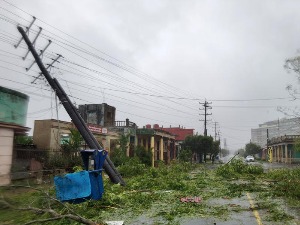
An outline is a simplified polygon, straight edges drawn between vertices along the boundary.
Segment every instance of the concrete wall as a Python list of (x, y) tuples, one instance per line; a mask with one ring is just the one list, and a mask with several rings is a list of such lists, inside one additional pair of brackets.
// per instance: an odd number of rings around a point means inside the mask
[(116, 108), (105, 103), (101, 103), (103, 104), (91, 104), (79, 105), (78, 110), (81, 116), (86, 123), (99, 125), (103, 127), (109, 127), (114, 125), (115, 119)]
[(51, 125), (50, 120), (35, 120), (34, 125), (33, 138), (33, 142), (37, 147), (39, 149), (50, 149), (50, 129), (49, 129)]
[(70, 128), (74, 127), (72, 123), (63, 121), (59, 121), (52, 119), (48, 120), (36, 120), (34, 124), (33, 141), (37, 148), (42, 149), (52, 150), (56, 150), (60, 149), (61, 140), (61, 136), (59, 135), (65, 134), (69, 134), (70, 132)]
[(0, 186), (6, 185), (10, 184), (10, 173), (12, 161), (13, 148), (14, 130), (12, 129), (4, 128), (0, 128)]

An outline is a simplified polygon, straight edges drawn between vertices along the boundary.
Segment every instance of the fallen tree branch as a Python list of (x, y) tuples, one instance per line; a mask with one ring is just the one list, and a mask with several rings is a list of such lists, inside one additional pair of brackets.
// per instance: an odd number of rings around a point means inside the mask
[(0, 203), (1, 203), (8, 208), (15, 210), (22, 211), (31, 211), (37, 213), (47, 213), (51, 215), (53, 217), (46, 219), (41, 219), (35, 220), (25, 223), (26, 224), (40, 223), (45, 222), (62, 219), (70, 219), (83, 224), (92, 225), (102, 225), (100, 224), (85, 218), (78, 215), (70, 214), (60, 214), (55, 211), (56, 210), (50, 209), (44, 209), (32, 207), (25, 207), (27, 208), (19, 207), (15, 207), (3, 199), (0, 201)]
[(37, 223), (49, 222), (50, 221), (62, 219), (64, 217), (57, 217), (53, 218), (43, 219), (31, 221), (24, 224), (24, 225), (28, 225), (32, 224)]
[(155, 192), (149, 189), (144, 189), (142, 190), (135, 190), (127, 191), (127, 193), (134, 193), (147, 192), (151, 193)]
[[(65, 204), (63, 203), (57, 199), (49, 195), (49, 193), (45, 192), (45, 191), (38, 188), (35, 188), (29, 185), (28, 186), (20, 185), (11, 185), (8, 187), (17, 188), (26, 188), (38, 191), (44, 194), (47, 199), (48, 197), (48, 199), (53, 201), (61, 205), (68, 210), (71, 214), (76, 215), (80, 217), (80, 215), (78, 214), (73, 210)], [(50, 206), (49, 207), (50, 209)]]

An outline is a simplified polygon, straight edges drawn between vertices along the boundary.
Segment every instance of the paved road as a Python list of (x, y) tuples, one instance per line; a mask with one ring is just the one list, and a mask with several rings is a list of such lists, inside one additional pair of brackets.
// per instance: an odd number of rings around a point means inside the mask
[[(261, 210), (251, 210), (255, 207), (254, 194), (247, 193), (239, 198), (227, 199), (215, 199), (210, 202), (212, 204), (220, 204), (227, 205), (232, 208), (238, 206), (239, 210), (235, 213), (234, 208), (230, 215), (229, 219), (224, 220), (212, 218), (200, 218), (182, 221), (181, 225), (280, 225), (283, 223), (281, 222), (267, 221), (263, 221), (262, 216), (266, 213)], [(295, 225), (294, 223), (288, 224), (290, 223), (285, 223), (285, 225)]]
[(300, 164), (292, 164), (278, 163), (274, 162), (272, 163), (265, 162), (263, 162), (261, 163), (265, 171), (272, 169), (287, 168), (300, 168)]
[[(284, 222), (267, 221), (267, 220), (262, 218), (266, 218), (267, 210), (252, 210), (255, 206), (255, 199), (256, 195), (252, 193), (246, 193), (239, 198), (227, 199), (214, 199), (210, 201), (210, 204), (214, 205), (228, 205), (228, 207), (233, 207), (238, 206), (239, 208), (238, 212), (232, 212), (229, 219), (225, 221), (223, 220), (211, 218), (205, 218), (189, 219), (182, 221), (181, 225), (279, 225), (283, 224), (288, 225), (300, 225), (300, 217), (299, 212), (294, 212), (295, 219), (290, 221)], [(284, 168), (293, 168), (300, 167), (300, 165), (294, 164), (275, 163), (261, 162), (251, 162), (248, 164), (258, 165), (262, 165), (265, 171), (273, 169)], [(207, 168), (214, 169), (221, 164), (207, 164)], [(226, 161), (230, 160), (232, 158), (228, 158)]]
[[(212, 206), (221, 205), (225, 205), (229, 207), (230, 214), (228, 218), (225, 220), (213, 218), (197, 218), (183, 219), (179, 221), (180, 225), (283, 225), (300, 225), (300, 217), (299, 212), (290, 213), (296, 218), (286, 222), (278, 221), (280, 222), (270, 221), (267, 220), (268, 210), (264, 209), (256, 210), (256, 206), (257, 206), (255, 201), (256, 197), (256, 193), (243, 193), (242, 196), (235, 198), (217, 198), (209, 200), (205, 203)], [(281, 168), (288, 168), (299, 167), (300, 165), (291, 165), (278, 163), (256, 162), (251, 162), (250, 164), (258, 165), (262, 165), (265, 171), (272, 169)], [(140, 216), (133, 225), (138, 225), (142, 224), (145, 225), (150, 225), (157, 224), (149, 218), (145, 216)], [(216, 164), (207, 163), (206, 166), (207, 169), (214, 169), (223, 164), (215, 163)]]

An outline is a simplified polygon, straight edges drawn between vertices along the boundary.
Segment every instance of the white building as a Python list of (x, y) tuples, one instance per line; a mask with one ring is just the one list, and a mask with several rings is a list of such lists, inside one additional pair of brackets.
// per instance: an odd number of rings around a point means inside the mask
[(269, 136), (269, 140), (274, 137), (278, 137), (286, 135), (299, 135), (300, 133), (300, 117), (288, 119), (285, 118), (267, 122), (262, 124), (259, 124), (259, 128), (251, 129), (251, 142), (257, 144), (262, 147), (266, 146), (267, 144), (267, 131)]

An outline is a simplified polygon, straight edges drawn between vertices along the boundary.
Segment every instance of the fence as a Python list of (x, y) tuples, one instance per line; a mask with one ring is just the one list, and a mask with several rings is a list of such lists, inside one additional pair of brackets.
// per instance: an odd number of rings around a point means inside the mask
[(30, 148), (14, 148), (11, 172), (10, 176), (11, 180), (21, 180), (36, 179), (36, 183), (46, 182), (50, 181), (54, 175), (60, 174), (66, 171), (72, 171), (73, 167), (76, 166), (82, 165), (82, 161), (79, 152), (74, 152), (66, 156), (62, 151), (53, 151), (45, 150)]
[(127, 121), (116, 121), (114, 122), (114, 126), (119, 127), (129, 127), (136, 128), (137, 126), (136, 124), (132, 122), (127, 119), (125, 120)]

